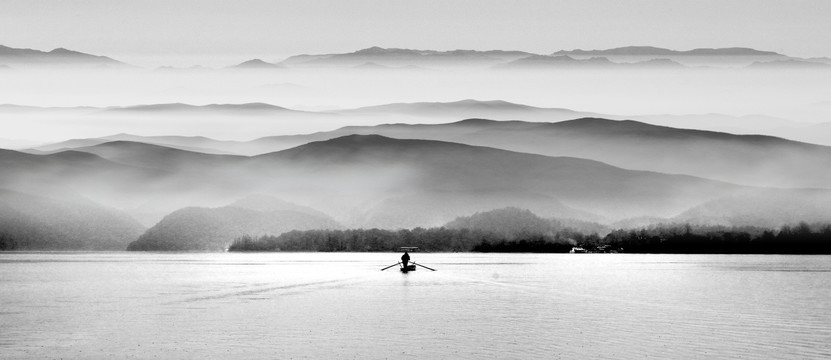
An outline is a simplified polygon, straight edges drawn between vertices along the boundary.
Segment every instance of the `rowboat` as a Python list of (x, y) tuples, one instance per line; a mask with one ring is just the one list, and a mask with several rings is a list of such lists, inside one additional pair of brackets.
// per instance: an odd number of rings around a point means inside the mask
[[(399, 264), (400, 271), (403, 273), (407, 273), (412, 271), (416, 271), (417, 266), (425, 268), (432, 271), (436, 271), (436, 270), (426, 266), (418, 264), (413, 261), (408, 261), (407, 265), (402, 264), (402, 262), (397, 262), (380, 270), (383, 271), (393, 267)], [(400, 247), (400, 251), (404, 251), (406, 253), (414, 252), (418, 250), (418, 247)]]

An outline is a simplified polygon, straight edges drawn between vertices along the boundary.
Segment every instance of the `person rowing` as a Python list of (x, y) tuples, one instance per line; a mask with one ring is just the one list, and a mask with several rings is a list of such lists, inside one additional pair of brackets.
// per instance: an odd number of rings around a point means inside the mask
[(407, 251), (405, 251), (403, 255), (401, 257), (401, 261), (403, 265), (404, 268), (406, 269), (410, 260), (410, 257)]

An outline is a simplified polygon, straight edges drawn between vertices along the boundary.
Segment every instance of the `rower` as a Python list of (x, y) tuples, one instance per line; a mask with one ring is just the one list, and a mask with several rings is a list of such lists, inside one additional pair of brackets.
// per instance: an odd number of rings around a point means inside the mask
[(401, 256), (401, 260), (404, 268), (407, 268), (410, 258), (408, 251), (405, 250), (404, 254)]

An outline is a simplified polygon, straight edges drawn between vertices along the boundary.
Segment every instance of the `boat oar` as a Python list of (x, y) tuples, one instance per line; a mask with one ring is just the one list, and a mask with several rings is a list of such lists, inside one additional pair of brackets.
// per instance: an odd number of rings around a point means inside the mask
[(382, 269), (380, 270), (383, 271), (392, 267), (400, 264), (400, 262), (389, 266)]
[(416, 262), (411, 262), (411, 263), (424, 268), (428, 269), (432, 271), (438, 271), (436, 270), (431, 268), (420, 264), (414, 263)]

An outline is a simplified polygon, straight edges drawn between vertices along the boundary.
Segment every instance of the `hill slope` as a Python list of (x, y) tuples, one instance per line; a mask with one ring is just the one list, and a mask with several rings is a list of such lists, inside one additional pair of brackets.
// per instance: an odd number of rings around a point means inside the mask
[[(367, 184), (351, 188), (358, 195), (364, 192), (380, 193), (388, 200), (410, 196), (412, 201), (404, 201), (412, 207), (420, 198), (429, 203), (418, 206), (440, 212), (443, 207), (453, 208), (454, 204), (470, 205), (492, 201), (505, 205), (526, 208), (545, 216), (556, 210), (540, 211), (541, 207), (555, 207), (560, 202), (566, 205), (558, 210), (565, 211), (568, 206), (606, 215), (630, 213), (675, 211), (694, 198), (704, 195), (698, 192), (707, 188), (710, 196), (736, 188), (730, 185), (695, 178), (625, 170), (590, 160), (561, 157), (556, 158), (438, 141), (392, 139), (376, 135), (354, 135), (321, 142), (316, 142), (280, 152), (258, 156), (251, 159), (266, 166), (287, 169), (289, 163), (301, 171), (318, 174), (323, 181), (311, 181), (316, 186), (326, 189), (337, 183)], [(471, 213), (478, 209), (468, 209), (463, 213)]]
[[(443, 225), (457, 216), (511, 206), (530, 210), (541, 216), (606, 222), (633, 217), (672, 217), (709, 201), (727, 199), (748, 189), (741, 186), (689, 176), (630, 170), (583, 158), (539, 155), (435, 140), (396, 139), (377, 135), (350, 135), (253, 157), (208, 155), (144, 144), (117, 142), (92, 147), (99, 155), (73, 151), (41, 156), (14, 152), (8, 157), (0, 156), (0, 164), (9, 165), (0, 176), (0, 186), (32, 192), (41, 189), (77, 193), (117, 208), (135, 208), (147, 220), (187, 206), (216, 207), (256, 193), (307, 206), (329, 215), (348, 227), (406, 228)], [(721, 154), (724, 149), (705, 149), (724, 141), (729, 147), (742, 142), (727, 134), (693, 133), (632, 122), (615, 122), (609, 127), (608, 120), (586, 119), (573, 122), (549, 124), (513, 122), (468, 121), (447, 125), (414, 126), (411, 136), (452, 136), (457, 139), (549, 151), (597, 152), (589, 155), (617, 156), (624, 161), (645, 146), (656, 154), (642, 154), (641, 164), (651, 164), (659, 159), (688, 155), (689, 165), (728, 165), (717, 156), (736, 162), (731, 165), (748, 171), (767, 164), (750, 162), (758, 155), (777, 161), (779, 143), (801, 156), (825, 148), (764, 137), (750, 137), (744, 148), (752, 151)], [(258, 211), (274, 205), (251, 200), (237, 204)], [(815, 180), (817, 169), (805, 168), (806, 179)], [(590, 138), (584, 138), (585, 133), (604, 138), (611, 146)], [(805, 208), (811, 208), (812, 200), (795, 197)], [(406, 125), (389, 125), (397, 131), (412, 129)], [(627, 154), (625, 144), (634, 147)], [(307, 215), (320, 215), (306, 210)], [(673, 146), (689, 146), (679, 150)]]
[(231, 206), (210, 209), (190, 207), (178, 210), (167, 216), (129, 245), (127, 250), (140, 251), (225, 250), (235, 238), (245, 235), (254, 236), (272, 234), (279, 234), (292, 230), (333, 229), (341, 227), (335, 222), (328, 219), (290, 210), (266, 211), (259, 211)]
[(295, 146), (312, 141), (324, 140), (349, 134), (376, 134), (405, 139), (424, 139), (455, 142), (551, 156), (565, 156), (596, 160), (624, 168), (695, 176), (754, 186), (799, 187), (831, 187), (831, 172), (825, 171), (831, 164), (831, 147), (802, 143), (769, 136), (739, 135), (709, 131), (681, 129), (647, 124), (635, 121), (621, 121), (596, 118), (582, 118), (573, 120), (550, 123), (472, 119), (446, 124), (424, 125), (393, 124), (364, 127), (346, 127), (334, 131), (300, 136), (267, 137), (252, 141), (252, 145), (277, 148)]
[(57, 199), (0, 189), (0, 233), (13, 240), (13, 244), (5, 244), (5, 250), (123, 250), (130, 241), (134, 240), (145, 230), (139, 223), (120, 211), (102, 206), (81, 198), (65, 199)]

